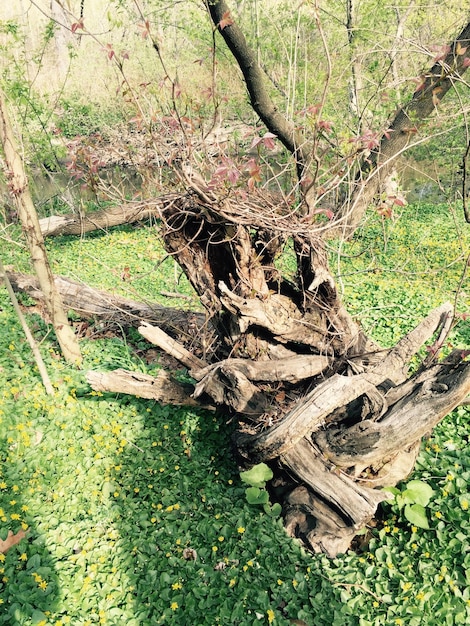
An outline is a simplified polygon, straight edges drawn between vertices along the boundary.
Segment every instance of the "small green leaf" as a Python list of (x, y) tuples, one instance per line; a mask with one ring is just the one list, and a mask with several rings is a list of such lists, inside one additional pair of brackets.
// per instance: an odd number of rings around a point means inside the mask
[(264, 487), (267, 481), (271, 480), (273, 476), (272, 470), (264, 463), (261, 463), (254, 466), (249, 470), (240, 473), (241, 480), (247, 484), (251, 485), (253, 487)]
[(279, 517), (282, 511), (282, 506), (278, 503), (271, 505), (268, 503), (264, 505), (264, 509), (267, 514), (274, 518)]
[(254, 505), (262, 504), (263, 505), (268, 503), (269, 499), (268, 493), (263, 489), (258, 488), (260, 487), (250, 487), (246, 489), (246, 498), (248, 503)]
[(32, 614), (31, 619), (31, 623), (34, 625), (38, 624), (42, 622), (46, 623), (48, 620), (47, 616), (41, 611), (35, 609)]
[(406, 486), (406, 488), (402, 495), (406, 504), (419, 504), (426, 507), (435, 491), (425, 482), (418, 480), (411, 480)]
[(425, 529), (429, 529), (429, 525), (426, 513), (424, 506), (417, 504), (407, 504), (404, 509), (404, 514), (407, 520), (412, 524), (420, 528)]
[(399, 489), (395, 487), (385, 487), (381, 490), (387, 495), (387, 502), (392, 502), (395, 500), (396, 496), (400, 494), (401, 493)]

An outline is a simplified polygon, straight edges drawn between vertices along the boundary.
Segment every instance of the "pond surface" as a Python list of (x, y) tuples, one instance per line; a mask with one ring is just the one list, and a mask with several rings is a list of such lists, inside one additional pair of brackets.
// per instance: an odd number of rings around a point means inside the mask
[[(30, 185), (34, 200), (41, 216), (53, 214), (58, 206), (69, 205), (72, 213), (83, 202), (97, 200), (118, 200), (123, 197), (128, 199), (151, 197), (158, 194), (157, 188), (162, 184), (162, 173), (153, 168), (138, 170), (128, 167), (117, 166), (99, 171), (101, 183), (94, 188), (74, 179), (66, 172), (54, 172), (36, 171), (30, 177)], [(441, 178), (434, 163), (421, 161), (401, 163), (397, 168), (400, 187), (409, 203), (423, 202), (432, 203), (440, 203), (454, 199), (455, 195), (460, 191), (461, 182), (458, 176), (452, 181)]]

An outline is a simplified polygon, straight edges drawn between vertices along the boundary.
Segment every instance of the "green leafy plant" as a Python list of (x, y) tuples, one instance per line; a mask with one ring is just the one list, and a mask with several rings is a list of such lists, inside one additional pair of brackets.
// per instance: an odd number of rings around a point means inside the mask
[(249, 470), (240, 473), (240, 478), (244, 483), (249, 485), (245, 491), (247, 502), (251, 505), (262, 505), (265, 512), (274, 517), (278, 517), (281, 512), (281, 505), (278, 503), (271, 504), (269, 500), (269, 495), (265, 487), (267, 482), (273, 478), (273, 472), (266, 463), (261, 463), (254, 466)]
[(425, 529), (429, 529), (429, 523), (426, 510), (435, 491), (425, 482), (416, 479), (410, 481), (404, 486), (403, 490), (396, 488), (387, 488), (387, 492), (393, 493), (395, 501), (399, 509), (403, 511), (404, 517), (413, 525), (419, 528)]

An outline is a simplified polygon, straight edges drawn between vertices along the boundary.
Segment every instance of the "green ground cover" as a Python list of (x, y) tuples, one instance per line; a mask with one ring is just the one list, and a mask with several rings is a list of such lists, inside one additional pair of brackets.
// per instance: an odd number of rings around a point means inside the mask
[[(207, 412), (161, 406), (155, 402), (117, 395), (92, 393), (84, 384), (84, 370), (120, 367), (153, 372), (159, 363), (148, 364), (134, 351), (133, 334), (81, 341), (85, 361), (83, 371), (75, 371), (62, 363), (53, 336), (35, 313), (27, 316), (39, 340), (56, 390), (55, 397), (47, 397), (18, 322), (2, 287), (0, 297), (0, 533), (27, 531), (26, 538), (0, 558), (0, 624), (145, 626), (163, 624), (221, 625), (290, 624), (296, 619), (315, 626), (421, 625), (466, 624), (470, 622), (470, 455), (468, 447), (470, 408), (459, 407), (437, 427), (423, 446), (414, 476), (430, 485), (434, 493), (426, 509), (429, 531), (409, 524), (396, 502), (383, 505), (383, 520), (372, 532), (373, 538), (362, 551), (331, 559), (306, 554), (285, 535), (281, 522), (245, 502), (245, 489), (229, 451), (231, 424)], [(460, 284), (470, 238), (457, 214), (457, 230), (447, 207), (411, 206), (394, 222), (374, 218), (354, 240), (338, 249), (331, 243), (332, 265), (340, 278), (350, 310), (378, 340), (390, 346), (437, 304), (457, 298), (458, 310), (469, 313), (469, 279)], [(160, 295), (162, 290), (192, 295), (189, 287), (159, 246), (156, 227), (115, 229), (110, 235), (96, 234), (80, 239), (60, 238), (47, 241), (55, 271), (125, 295), (181, 304)], [(4, 243), (4, 261), (26, 268), (25, 253), (17, 246)], [(451, 339), (453, 345), (470, 346), (469, 322), (461, 320)], [(122, 281), (123, 268), (129, 267), (130, 280)]]

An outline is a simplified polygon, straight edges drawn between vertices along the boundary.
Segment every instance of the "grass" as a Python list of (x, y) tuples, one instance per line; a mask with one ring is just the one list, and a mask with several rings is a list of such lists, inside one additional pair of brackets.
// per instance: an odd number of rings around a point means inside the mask
[[(436, 625), (470, 623), (470, 454), (468, 450), (469, 408), (459, 407), (439, 425), (423, 446), (414, 475), (429, 484), (435, 493), (426, 509), (430, 530), (413, 527), (394, 503), (383, 505), (383, 524), (374, 529), (372, 541), (360, 554), (350, 552), (333, 560), (306, 554), (285, 534), (281, 523), (246, 503), (244, 487), (229, 453), (231, 426), (213, 413), (162, 406), (154, 402), (125, 396), (89, 392), (82, 373), (88, 369), (108, 370), (117, 367), (154, 372), (159, 364), (148, 365), (137, 356), (128, 336), (82, 341), (84, 371), (76, 371), (63, 364), (53, 337), (36, 315), (28, 316), (48, 365), (56, 392), (53, 398), (46, 396), (26, 342), (3, 288), (0, 293), (0, 535), (25, 529), (28, 536), (0, 558), (0, 625), (145, 626), (163, 624), (226, 625), (291, 624), (294, 619), (321, 626)], [(378, 340), (391, 344), (434, 306), (456, 296), (469, 239), (458, 239), (445, 207), (435, 208), (407, 207), (401, 220), (390, 222), (372, 221), (360, 236), (342, 248), (340, 258), (332, 249), (332, 262), (343, 282), (348, 305)], [(118, 228), (109, 235), (97, 234), (82, 239), (60, 238), (47, 241), (55, 270), (117, 292), (167, 302), (162, 290), (192, 293), (156, 244), (156, 228)], [(460, 322), (451, 340), (457, 345), (470, 345), (469, 323)], [(13, 245), (3, 244), (9, 262), (27, 267), (23, 251)], [(460, 292), (458, 307), (468, 313), (469, 301)], [(122, 281), (123, 267), (129, 267), (130, 280)], [(439, 268), (455, 259), (447, 271)], [(469, 292), (468, 278), (461, 291)]]

